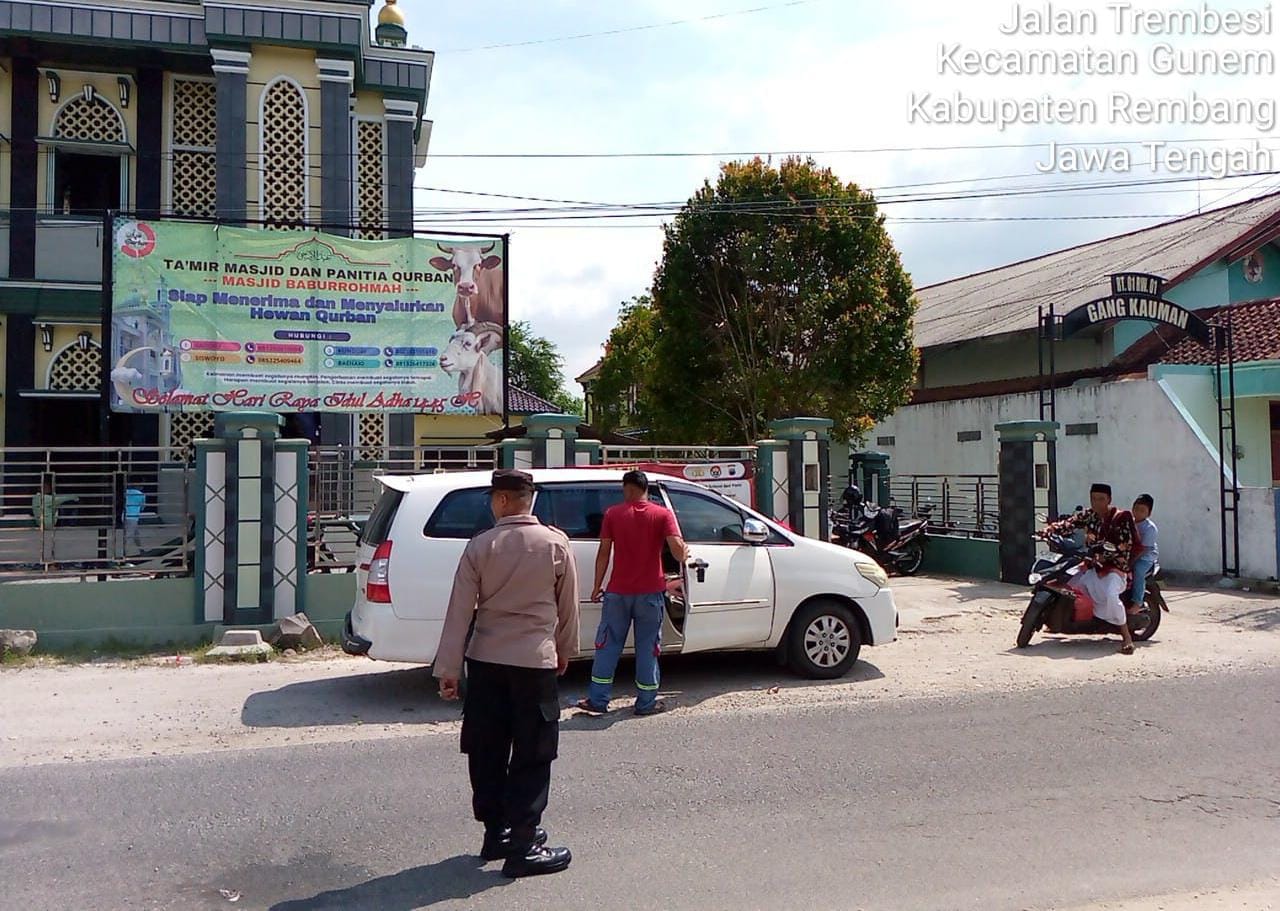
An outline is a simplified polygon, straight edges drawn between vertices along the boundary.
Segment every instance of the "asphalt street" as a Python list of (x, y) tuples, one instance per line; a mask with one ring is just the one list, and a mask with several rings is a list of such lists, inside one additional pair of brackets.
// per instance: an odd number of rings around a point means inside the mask
[(576, 718), (565, 724), (547, 827), (576, 853), (573, 868), (557, 876), (511, 882), (473, 856), (480, 834), (469, 818), (465, 766), (452, 737), (421, 736), (131, 760), (39, 765), (0, 771), (0, 907), (27, 910), (81, 908), (269, 908), (273, 911), (465, 909), (1011, 909), (1046, 908), (1246, 882), (1274, 874), (1280, 847), (1280, 671), (1273, 670), (937, 699), (916, 699), (708, 716)]

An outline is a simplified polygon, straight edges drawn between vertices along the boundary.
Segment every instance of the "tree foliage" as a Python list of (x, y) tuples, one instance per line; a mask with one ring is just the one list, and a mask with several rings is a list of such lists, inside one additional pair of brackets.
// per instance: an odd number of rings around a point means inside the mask
[(651, 298), (647, 295), (639, 295), (622, 305), (617, 323), (611, 332), (593, 389), (593, 421), (604, 430), (642, 429), (648, 426), (650, 411), (646, 400), (648, 377), (655, 340), (656, 320)]
[(662, 442), (740, 444), (763, 438), (772, 419), (797, 416), (831, 417), (838, 437), (856, 438), (908, 399), (918, 363), (912, 340), (913, 290), (872, 196), (809, 160), (789, 158), (776, 169), (758, 159), (724, 165), (716, 185), (704, 184), (665, 230), (664, 255), (655, 273), (651, 306), (638, 303), (624, 311), (603, 364), (597, 406), (615, 415), (628, 376), (641, 387), (638, 404), (643, 424)]
[(563, 377), (564, 359), (553, 342), (534, 333), (529, 323), (523, 320), (509, 323), (507, 335), (508, 363), (508, 384), (534, 394), (556, 405), (563, 413), (582, 415), (582, 401), (565, 389)]

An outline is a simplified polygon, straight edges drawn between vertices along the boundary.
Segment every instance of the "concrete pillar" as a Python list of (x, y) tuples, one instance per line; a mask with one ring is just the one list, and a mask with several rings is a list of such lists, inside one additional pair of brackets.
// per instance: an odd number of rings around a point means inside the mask
[(352, 126), (350, 109), (355, 67), (353, 61), (338, 59), (316, 59), (321, 91), (321, 218), (327, 230), (333, 233), (350, 234), (346, 227), (352, 224), (353, 177)]
[(577, 439), (575, 443), (575, 464), (580, 467), (599, 465), (603, 463), (603, 445), (600, 441)]
[(882, 506), (888, 505), (890, 500), (890, 487), (889, 454), (880, 452), (869, 451), (850, 454), (850, 481), (861, 489), (865, 498)]
[(384, 99), (386, 131), (386, 180), (388, 207), (388, 218), (391, 229), (391, 236), (408, 236), (412, 234), (414, 223), (414, 194), (413, 187), (415, 154), (414, 134), (418, 124), (417, 106), (415, 102), (388, 99)]
[(554, 468), (571, 467), (577, 464), (576, 453), (577, 429), (582, 420), (579, 416), (562, 414), (538, 414), (527, 417), (524, 423), (528, 438), (532, 445), (533, 468)]
[(204, 622), (218, 622), (229, 625), (264, 625), (303, 609), (305, 596), (308, 492), (307, 440), (280, 440), (281, 418), (278, 414), (247, 412), (217, 415), (213, 439), (196, 441), (195, 514), (195, 575), (197, 582), (197, 616)]
[(829, 538), (827, 493), (830, 476), (830, 432), (834, 422), (817, 418), (791, 418), (772, 422), (770, 426), (771, 439), (757, 443), (759, 466), (757, 503), (766, 514), (808, 537), (825, 540)]
[(1056, 436), (1059, 426), (1056, 422), (1016, 421), (995, 425), (999, 441), (998, 484), (1000, 579), (1007, 583), (1024, 584), (1037, 551), (1032, 536), (1037, 530), (1037, 512), (1051, 512), (1050, 491)]
[(524, 438), (501, 440), (497, 445), (498, 451), (498, 464), (499, 468), (529, 469), (533, 467), (533, 444), (529, 439)]
[(247, 216), (247, 177), (246, 144), (247, 110), (247, 81), (251, 52), (211, 47), (216, 84), (216, 210), (218, 218), (233, 222), (242, 222)]

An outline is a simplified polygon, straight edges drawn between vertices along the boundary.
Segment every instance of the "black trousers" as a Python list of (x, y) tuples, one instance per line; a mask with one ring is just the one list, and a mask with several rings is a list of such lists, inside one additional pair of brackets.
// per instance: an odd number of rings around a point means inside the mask
[(548, 802), (551, 764), (558, 754), (559, 699), (557, 673), (554, 669), (525, 668), (468, 660), (460, 751), (468, 755), (475, 818), (489, 829), (512, 827), (513, 842), (531, 841)]

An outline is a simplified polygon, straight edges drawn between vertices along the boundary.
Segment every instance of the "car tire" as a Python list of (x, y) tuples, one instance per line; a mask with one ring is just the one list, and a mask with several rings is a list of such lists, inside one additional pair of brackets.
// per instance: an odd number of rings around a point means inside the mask
[(795, 614), (788, 631), (788, 665), (797, 675), (813, 679), (835, 679), (848, 673), (858, 658), (862, 642), (861, 628), (853, 611), (847, 606), (835, 600), (819, 600), (805, 606)]

